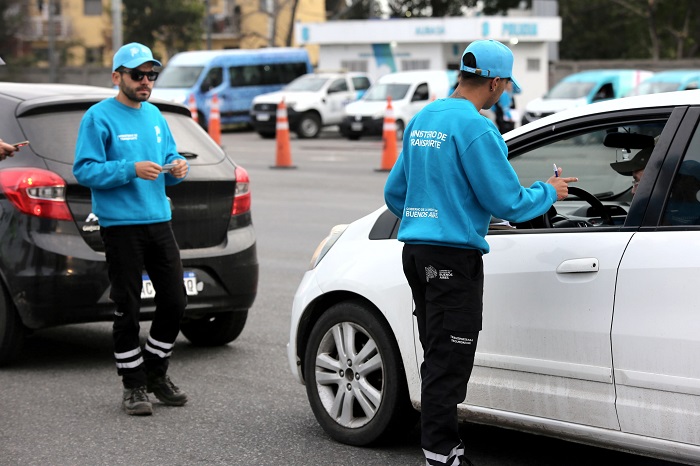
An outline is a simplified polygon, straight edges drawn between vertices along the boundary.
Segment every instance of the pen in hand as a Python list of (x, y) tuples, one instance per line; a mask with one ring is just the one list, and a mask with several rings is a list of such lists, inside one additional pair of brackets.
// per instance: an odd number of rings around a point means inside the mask
[(559, 173), (558, 168), (556, 165), (557, 164), (553, 164), (554, 175), (555, 177), (559, 177)]

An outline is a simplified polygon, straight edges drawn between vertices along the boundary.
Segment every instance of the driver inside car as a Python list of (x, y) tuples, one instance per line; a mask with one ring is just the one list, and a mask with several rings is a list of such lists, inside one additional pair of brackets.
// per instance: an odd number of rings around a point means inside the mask
[(631, 194), (634, 195), (644, 173), (644, 170), (653, 150), (653, 145), (652, 147), (648, 147), (641, 150), (630, 159), (625, 159), (619, 162), (614, 162), (610, 164), (613, 169), (623, 176), (633, 176), (633, 184)]

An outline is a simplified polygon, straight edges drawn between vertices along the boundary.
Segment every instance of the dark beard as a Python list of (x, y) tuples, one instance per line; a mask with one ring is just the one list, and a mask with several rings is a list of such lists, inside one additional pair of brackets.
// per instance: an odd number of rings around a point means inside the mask
[(148, 94), (144, 97), (138, 95), (134, 89), (127, 87), (123, 80), (120, 86), (120, 89), (125, 96), (130, 100), (134, 102), (140, 102), (147, 101), (152, 91), (148, 88)]

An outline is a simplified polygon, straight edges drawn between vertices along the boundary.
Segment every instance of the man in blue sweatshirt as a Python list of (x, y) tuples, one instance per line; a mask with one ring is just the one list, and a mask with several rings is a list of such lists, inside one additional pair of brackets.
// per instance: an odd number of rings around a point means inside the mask
[[(154, 59), (151, 50), (142, 44), (130, 43), (120, 48), (113, 57), (112, 81), (119, 90), (117, 95), (93, 106), (85, 113), (79, 129), (73, 172), (79, 183), (92, 189), (92, 212), (98, 217), (105, 249), (111, 288), (110, 297), (116, 304), (113, 329), (114, 352), (118, 374), (122, 377), (124, 410), (131, 415), (151, 415), (153, 409), (146, 392), (151, 392), (164, 404), (182, 407), (187, 401), (187, 395), (172, 383), (167, 373), (168, 363), (187, 302), (180, 253), (171, 226), (171, 207), (164, 187), (182, 182), (188, 172), (188, 163), (179, 154), (167, 123), (157, 107), (147, 102), (158, 74), (153, 68), (162, 64)], [(139, 340), (139, 315), (144, 268), (154, 286), (156, 311), (143, 352)]]
[(513, 54), (504, 44), (491, 40), (472, 42), (463, 53), (458, 87), (449, 98), (434, 101), (417, 114), (406, 126), (402, 151), (388, 177), (384, 193), (387, 206), (401, 221), (397, 239), (403, 242), (403, 269), (412, 291), (420, 339), (424, 352), (424, 360), (421, 366), (421, 443), (428, 466), (463, 466), (472, 464), (465, 455), (465, 446), (458, 434), (457, 405), (465, 399), (482, 321), (483, 271), (482, 255), (490, 251), (485, 237), (492, 216), (515, 222), (525, 221), (546, 213), (554, 202), (567, 196), (569, 183), (577, 180), (553, 175), (546, 183), (537, 182), (529, 188), (522, 187), (507, 158), (507, 147), (499, 131), (491, 121), (480, 114), (478, 110), (492, 108), (511, 81), (516, 91), (520, 88), (512, 75)]

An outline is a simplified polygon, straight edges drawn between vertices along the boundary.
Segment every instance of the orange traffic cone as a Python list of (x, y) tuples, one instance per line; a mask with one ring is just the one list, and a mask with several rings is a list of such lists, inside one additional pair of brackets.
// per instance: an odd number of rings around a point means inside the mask
[(208, 132), (211, 137), (217, 144), (221, 145), (221, 125), (219, 105), (218, 97), (215, 93), (211, 100), (211, 104), (210, 108), (208, 126)]
[(277, 107), (276, 120), (276, 164), (269, 168), (297, 168), (292, 163), (291, 157), (290, 138), (288, 117), (286, 105), (283, 98)]
[(192, 119), (197, 123), (199, 122), (198, 117), (198, 112), (196, 104), (196, 102), (194, 94), (190, 94), (188, 102), (188, 106), (191, 114)]
[(381, 167), (375, 171), (390, 171), (397, 160), (397, 139), (395, 118), (390, 95), (387, 99), (387, 106), (384, 119), (383, 128), (383, 151), (381, 165)]

